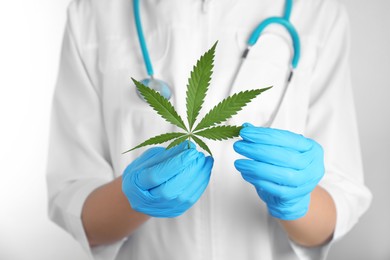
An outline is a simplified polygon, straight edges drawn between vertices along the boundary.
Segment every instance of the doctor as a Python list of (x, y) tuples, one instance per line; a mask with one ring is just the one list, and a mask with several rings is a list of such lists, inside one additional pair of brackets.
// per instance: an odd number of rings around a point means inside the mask
[[(185, 114), (186, 81), (197, 58), (218, 39), (213, 78), (204, 107), (205, 111), (229, 94), (258, 87), (275, 86), (254, 101), (230, 123), (243, 126), (239, 140), (210, 143), (215, 158), (208, 157), (195, 145), (182, 144), (170, 150), (154, 147), (122, 155), (123, 151), (154, 135), (174, 129), (156, 116), (150, 107), (138, 97), (130, 81), (130, 76), (140, 80), (146, 77), (143, 57), (139, 47), (131, 0), (96, 1), (92, 0), (74, 0), (69, 7), (58, 80), (54, 97), (48, 169), (49, 217), (79, 241), (91, 258), (98, 259), (324, 259), (330, 245), (348, 232), (368, 208), (372, 196), (364, 184), (349, 72), (348, 57), (349, 52), (348, 21), (344, 8), (336, 1), (305, 0), (295, 1), (289, 19), (298, 33), (301, 47), (299, 61), (286, 92), (284, 87), (291, 68), (291, 60), (294, 53), (292, 38), (286, 29), (278, 23), (266, 27), (238, 70), (248, 37), (261, 21), (273, 16), (282, 16), (286, 9), (285, 1), (233, 0), (140, 0), (140, 10), (144, 34), (155, 76), (169, 83), (173, 102), (180, 114)], [(270, 127), (265, 127), (276, 107), (278, 111)], [(281, 95), (284, 101), (278, 106)]]

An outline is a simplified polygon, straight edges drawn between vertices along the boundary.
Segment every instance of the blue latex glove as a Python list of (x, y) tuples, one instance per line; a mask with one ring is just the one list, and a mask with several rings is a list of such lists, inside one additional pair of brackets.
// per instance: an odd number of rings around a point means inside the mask
[(235, 161), (235, 167), (242, 175), (244, 179), (254, 185), (259, 196), (266, 203), (269, 213), (275, 217), (284, 220), (293, 220), (302, 217), (307, 213), (310, 200), (310, 195), (324, 174), (323, 151), (321, 146), (316, 142), (303, 136), (287, 131), (268, 128), (254, 127), (253, 125), (246, 123), (240, 132), (241, 140), (234, 143), (234, 151), (250, 159), (240, 159)]
[(201, 197), (209, 182), (213, 161), (212, 157), (205, 157), (203, 153), (197, 151), (194, 144), (190, 142), (190, 148), (188, 148), (188, 141), (183, 143), (171, 149), (167, 150), (162, 147), (155, 147), (147, 150), (139, 157), (130, 164), (125, 170), (122, 177), (122, 190), (127, 197), (133, 209), (139, 212), (155, 217), (164, 217), (169, 218), (178, 216), (182, 214), (187, 210)]

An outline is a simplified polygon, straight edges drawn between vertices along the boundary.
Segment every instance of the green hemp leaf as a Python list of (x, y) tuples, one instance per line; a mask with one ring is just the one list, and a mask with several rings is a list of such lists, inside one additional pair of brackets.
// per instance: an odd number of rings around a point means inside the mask
[(195, 125), (196, 121), (205, 99), (211, 80), (216, 46), (216, 42), (198, 61), (191, 72), (187, 87), (186, 98), (187, 118), (188, 128), (185, 124), (183, 120), (170, 102), (156, 91), (146, 86), (132, 78), (134, 84), (145, 100), (160, 116), (168, 122), (184, 130), (186, 132), (174, 132), (162, 134), (151, 138), (123, 153), (126, 153), (144, 146), (164, 143), (168, 141), (172, 141), (165, 149), (169, 149), (187, 140), (192, 140), (212, 156), (212, 152), (206, 144), (200, 137), (213, 140), (225, 140), (239, 136), (239, 133), (242, 127), (240, 126), (218, 125), (225, 122), (240, 111), (250, 102), (261, 93), (271, 88), (271, 87), (266, 88), (242, 91), (226, 98), (215, 106)]

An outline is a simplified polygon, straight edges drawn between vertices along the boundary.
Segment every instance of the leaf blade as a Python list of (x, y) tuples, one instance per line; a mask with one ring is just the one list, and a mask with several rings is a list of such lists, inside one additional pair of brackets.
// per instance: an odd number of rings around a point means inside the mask
[(232, 126), (228, 125), (230, 126), (217, 126), (205, 129), (194, 133), (196, 135), (198, 135), (208, 139), (221, 141), (222, 140), (226, 140), (234, 137), (238, 137), (239, 133), (242, 128), (242, 126)]
[(202, 140), (195, 135), (191, 135), (191, 136), (196, 143), (203, 149), (208, 152), (211, 156), (213, 156), (211, 151), (204, 141)]
[(200, 130), (226, 121), (238, 113), (238, 112), (255, 98), (263, 92), (271, 88), (271, 87), (266, 88), (258, 89), (242, 91), (226, 98), (219, 103), (211, 109), (199, 123), (195, 128), (194, 131)]
[(167, 150), (172, 148), (178, 145), (183, 142), (187, 139), (188, 139), (189, 135), (187, 133), (186, 135), (178, 138), (169, 144), (166, 148)]
[(174, 132), (170, 132), (172, 133), (167, 133), (152, 137), (153, 138), (150, 138), (138, 145), (133, 148), (122, 153), (123, 154), (148, 145), (159, 144), (166, 142), (175, 138), (182, 137), (180, 136), (186, 135), (186, 133)]
[(187, 86), (186, 99), (187, 117), (190, 131), (191, 130), (202, 107), (210, 82), (212, 74), (215, 53), (215, 49), (217, 45), (217, 42), (199, 59), (191, 72), (188, 82)]
[(147, 103), (163, 118), (170, 123), (175, 125), (184, 130), (188, 132), (187, 128), (179, 114), (176, 111), (171, 103), (165, 98), (156, 91), (144, 85), (136, 80), (132, 78), (132, 79), (138, 90), (144, 98)]

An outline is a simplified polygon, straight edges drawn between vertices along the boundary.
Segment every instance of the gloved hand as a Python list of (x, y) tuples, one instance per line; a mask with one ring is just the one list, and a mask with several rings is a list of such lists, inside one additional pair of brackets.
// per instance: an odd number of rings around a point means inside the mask
[(310, 195), (324, 174), (323, 151), (321, 146), (316, 142), (303, 136), (287, 131), (268, 128), (255, 127), (251, 124), (245, 123), (239, 134), (244, 139), (234, 143), (234, 150), (238, 153), (250, 159), (240, 159), (235, 161), (235, 167), (242, 175), (244, 179), (254, 185), (259, 196), (266, 203), (269, 213), (275, 217), (284, 220), (293, 220), (304, 216), (308, 210), (310, 199)]
[(147, 150), (139, 157), (130, 164), (125, 170), (122, 177), (122, 190), (128, 199), (133, 209), (139, 212), (155, 217), (165, 217), (169, 218), (178, 216), (182, 214), (192, 206), (201, 196), (208, 185), (213, 164), (213, 157), (205, 157), (203, 153), (197, 151), (194, 144), (190, 142), (190, 149), (187, 141), (171, 149), (167, 150), (162, 147), (155, 147)]

